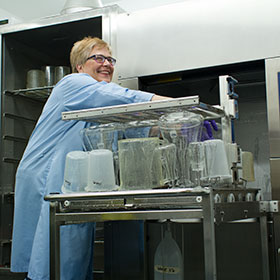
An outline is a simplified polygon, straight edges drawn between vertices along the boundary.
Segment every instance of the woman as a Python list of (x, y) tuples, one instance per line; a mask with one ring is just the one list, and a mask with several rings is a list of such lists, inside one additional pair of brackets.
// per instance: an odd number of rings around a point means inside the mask
[[(71, 50), (70, 59), (73, 74), (67, 76), (57, 83), (43, 109), (42, 113), (32, 134), (18, 168), (16, 176), (15, 203), (11, 267), (12, 272), (28, 272), (28, 278), (34, 280), (44, 280), (49, 279), (49, 203), (43, 200), (45, 195), (55, 192), (61, 192), (66, 154), (74, 150), (82, 150), (82, 143), (79, 132), (90, 124), (82, 121), (62, 121), (61, 112), (83, 109), (157, 100), (168, 98), (150, 93), (123, 88), (111, 82), (116, 61), (112, 56), (111, 50), (107, 43), (97, 38), (87, 37), (80, 41), (76, 42)], [(91, 222), (79, 225), (61, 226), (61, 280), (76, 279), (92, 279), (92, 260), (95, 224)]]

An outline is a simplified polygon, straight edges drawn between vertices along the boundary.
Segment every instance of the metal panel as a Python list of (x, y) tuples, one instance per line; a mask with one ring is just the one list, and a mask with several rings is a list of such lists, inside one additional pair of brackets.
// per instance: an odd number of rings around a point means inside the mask
[(271, 177), (272, 195), (272, 199), (280, 199), (280, 171), (279, 173), (280, 167), (280, 158), (271, 158), (270, 161)]
[[(107, 16), (111, 13), (118, 12), (122, 12), (118, 5), (114, 5), (96, 9), (95, 9), (68, 14), (58, 15), (48, 17), (40, 18), (36, 20), (32, 20), (31, 22), (25, 22), (17, 24), (9, 25), (0, 27), (0, 33), (4, 34), (26, 30), (36, 29), (37, 28), (66, 23), (72, 22), (80, 20), (92, 18), (100, 16)], [(104, 35), (105, 33), (107, 31), (104, 31)]]
[(119, 79), (129, 78), (198, 68), (252, 60), (276, 56), (280, 54), (280, 39), (278, 35), (280, 19), (277, 13), (280, 5), (279, 1), (270, 1), (269, 4), (259, 1), (244, 1), (240, 0), (230, 1), (215, 1), (187, 1), (126, 14), (119, 15), (118, 24), (118, 60), (122, 62), (119, 66)]
[(273, 247), (272, 249), (273, 255), (271, 263), (275, 265), (274, 266), (272, 269), (275, 275), (275, 278), (272, 278), (278, 280), (280, 279), (280, 217), (279, 213), (277, 213), (272, 216), (272, 225), (271, 223), (272, 228), (271, 235), (271, 239), (269, 239), (273, 241)]
[(280, 157), (280, 122), (279, 99), (279, 85), (278, 72), (280, 72), (280, 57), (276, 58), (272, 58), (265, 61), (266, 73), (266, 83), (268, 116), (269, 133), (270, 147), (270, 157)]
[(272, 192), (272, 199), (280, 199), (280, 177), (279, 173), (280, 163), (280, 124), (279, 91), (279, 84), (280, 62), (280, 57), (268, 59), (265, 61), (266, 79), (266, 85), (267, 105), (268, 123), (269, 133), (270, 155), (271, 182)]

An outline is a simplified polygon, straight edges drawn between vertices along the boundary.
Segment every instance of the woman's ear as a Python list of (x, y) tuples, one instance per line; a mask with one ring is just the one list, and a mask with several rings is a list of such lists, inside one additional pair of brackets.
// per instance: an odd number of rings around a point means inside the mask
[(81, 65), (76, 65), (76, 68), (78, 73), (82, 73), (83, 71), (83, 66)]

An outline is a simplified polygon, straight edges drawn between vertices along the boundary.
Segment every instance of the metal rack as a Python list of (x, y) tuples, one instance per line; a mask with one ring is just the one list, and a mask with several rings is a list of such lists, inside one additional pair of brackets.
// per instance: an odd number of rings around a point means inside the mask
[(46, 100), (49, 96), (54, 86), (43, 86), (45, 87), (27, 88), (25, 89), (9, 90), (4, 91), (4, 95), (5, 94), (16, 96), (18, 95), (33, 99), (40, 100)]
[(213, 106), (200, 102), (199, 96), (193, 96), (189, 97), (185, 97), (173, 99), (162, 100), (150, 102), (136, 103), (125, 105), (120, 105), (74, 111), (66, 112), (62, 112), (62, 120), (76, 120), (100, 123), (119, 122), (121, 123), (131, 121), (137, 121), (158, 119), (162, 115), (168, 113), (179, 111), (186, 110), (203, 115), (207, 119), (212, 119), (224, 117), (225, 115), (224, 111), (219, 106)]

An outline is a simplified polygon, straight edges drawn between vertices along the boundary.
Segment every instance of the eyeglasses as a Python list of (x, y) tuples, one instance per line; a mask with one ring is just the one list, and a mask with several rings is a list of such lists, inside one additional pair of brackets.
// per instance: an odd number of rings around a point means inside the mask
[(102, 55), (93, 55), (89, 57), (88, 56), (87, 60), (92, 59), (94, 59), (97, 63), (102, 64), (105, 62), (106, 59), (113, 67), (116, 63), (116, 59), (111, 57), (107, 57)]

